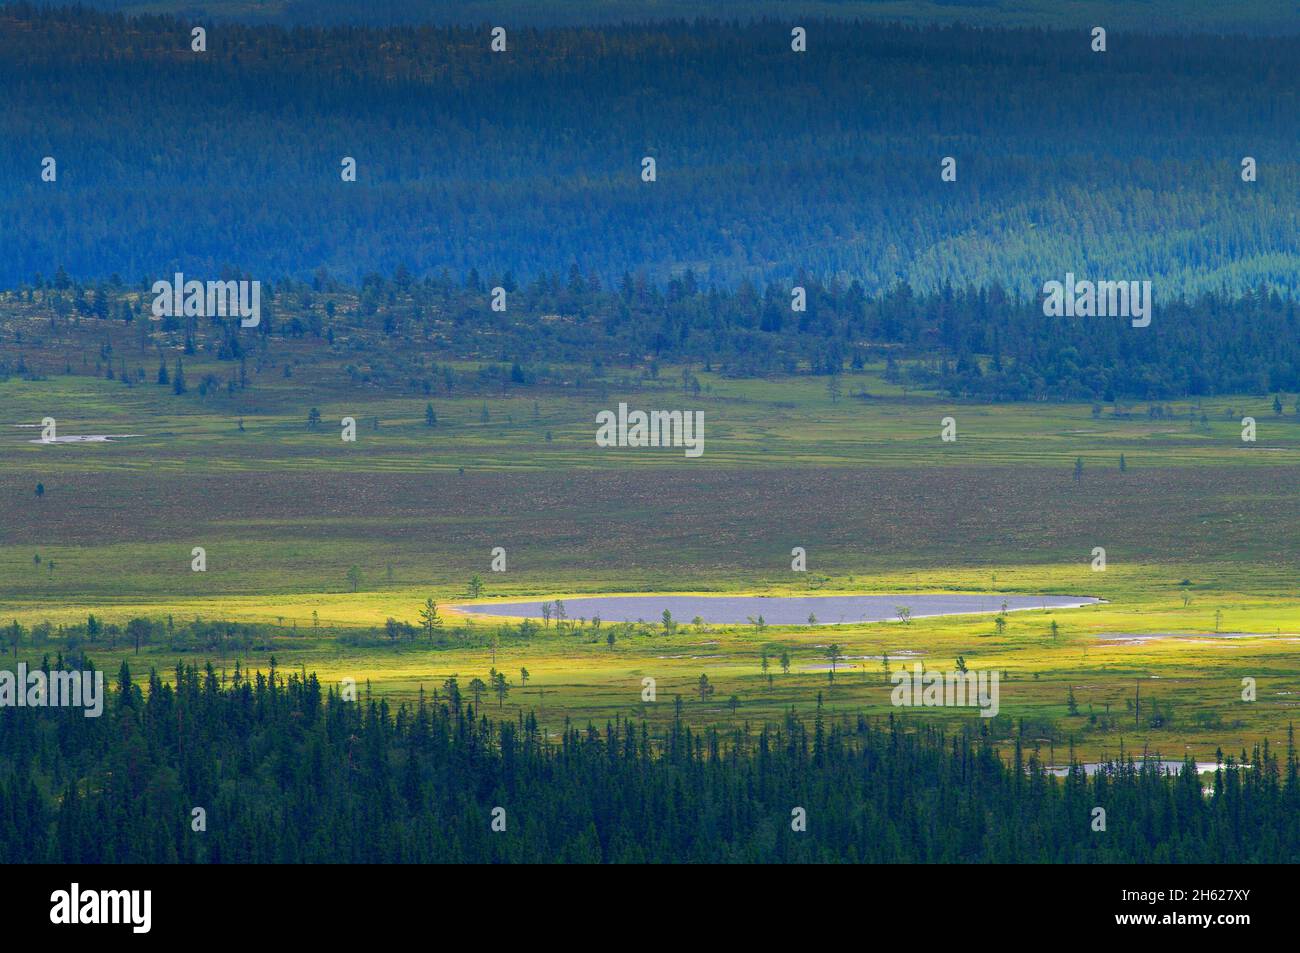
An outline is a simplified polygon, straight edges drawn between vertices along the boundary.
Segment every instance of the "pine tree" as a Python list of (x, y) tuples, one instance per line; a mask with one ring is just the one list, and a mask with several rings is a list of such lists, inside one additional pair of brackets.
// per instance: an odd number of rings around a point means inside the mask
[(425, 635), (426, 640), (432, 642), (436, 633), (441, 633), (443, 621), (439, 615), (435, 601), (430, 596), (426, 601), (419, 614), (420, 619)]

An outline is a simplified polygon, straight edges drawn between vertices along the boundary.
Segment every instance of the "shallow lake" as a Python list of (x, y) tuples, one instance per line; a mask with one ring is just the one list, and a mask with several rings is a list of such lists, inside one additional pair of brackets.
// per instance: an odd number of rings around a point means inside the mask
[[(812, 615), (818, 624), (832, 624), (885, 621), (898, 618), (898, 606), (910, 609), (912, 619), (959, 614), (996, 613), (1005, 605), (1009, 611), (1051, 608), (1071, 608), (1098, 603), (1097, 597), (1059, 595), (940, 594), (895, 594), (887, 595), (821, 596), (705, 596), (653, 595), (586, 597), (563, 600), (567, 619), (590, 619), (598, 614), (604, 622), (660, 622), (666, 609), (678, 623), (688, 623), (697, 617), (710, 624), (742, 624), (761, 616), (768, 625), (807, 625)], [(495, 616), (542, 619), (542, 600), (454, 606), (458, 611)]]

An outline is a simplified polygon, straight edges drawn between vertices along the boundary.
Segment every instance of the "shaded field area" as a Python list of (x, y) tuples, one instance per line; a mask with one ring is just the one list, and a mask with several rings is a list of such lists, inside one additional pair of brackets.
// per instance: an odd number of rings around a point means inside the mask
[[(1076, 563), (1086, 570), (1093, 547), (1105, 547), (1111, 564), (1242, 564), (1242, 585), (1297, 562), (1300, 497), (1285, 489), (1294, 476), (1289, 468), (1170, 468), (1090, 472), (1076, 484), (1064, 470), (1041, 468), (854, 469), (804, 467), (755, 471), (662, 468), (583, 472), (257, 472), (93, 471), (49, 477), (42, 498), (33, 497), (31, 477), (6, 470), (0, 477), (7, 515), (0, 530), (0, 582), (8, 600), (28, 601), (347, 591), (346, 571), (358, 565), (365, 589), (418, 584), (445, 591), (482, 572), (499, 593), (540, 586), (620, 592), (667, 588), (688, 574), (694, 588), (720, 588), (913, 568), (994, 569), (1001, 565)], [(791, 549), (800, 545), (808, 551), (808, 575), (790, 573)], [(192, 546), (204, 546), (210, 562), (206, 574), (189, 571)], [(508, 573), (489, 574), (491, 549), (506, 548)]]

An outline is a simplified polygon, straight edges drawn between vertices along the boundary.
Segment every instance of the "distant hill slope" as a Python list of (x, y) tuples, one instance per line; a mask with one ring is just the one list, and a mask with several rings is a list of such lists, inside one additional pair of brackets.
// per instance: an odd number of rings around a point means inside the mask
[[(511, 31), (508, 53), (492, 54), (484, 28), (284, 30), (235, 24), (212, 27), (206, 54), (190, 52), (188, 23), (160, 17), (130, 21), (95, 13), (0, 14), (0, 285), (65, 268), (76, 277), (210, 274), (229, 264), (263, 277), (312, 274), (319, 266), (349, 280), (404, 264), (418, 276), (440, 268), (527, 277), (579, 267), (609, 280), (642, 269), (660, 277), (692, 266), (708, 281), (791, 279), (803, 272), (861, 282), (870, 293), (906, 278), (917, 289), (999, 283), (1017, 295), (1034, 296), (1048, 279), (1153, 280), (1157, 300), (1219, 287), (1300, 287), (1299, 38), (1224, 39), (1111, 33), (1107, 53), (1091, 52), (1087, 33), (905, 27), (808, 21), (808, 53), (792, 53), (785, 24), (685, 25)], [(1258, 161), (1258, 181), (1242, 182), (1242, 157)], [(341, 181), (342, 158), (357, 159), (357, 182)], [(57, 159), (58, 181), (41, 181), (42, 159)], [(957, 181), (940, 181), (943, 157), (956, 159)], [(657, 160), (655, 183), (640, 178), (646, 156)]]
[(83, 5), (98, 9), (135, 13), (168, 13), (206, 18), (289, 24), (478, 24), (488, 22), (519, 25), (575, 25), (708, 17), (728, 20), (766, 18), (864, 18), (915, 24), (929, 23), (1062, 29), (1103, 25), (1114, 28), (1177, 32), (1190, 31), (1288, 35), (1300, 33), (1300, 4), (1293, 0), (1235, 0), (1230, 4), (1215, 4), (1200, 0), (371, 0), (365, 4), (347, 0), (81, 0)]

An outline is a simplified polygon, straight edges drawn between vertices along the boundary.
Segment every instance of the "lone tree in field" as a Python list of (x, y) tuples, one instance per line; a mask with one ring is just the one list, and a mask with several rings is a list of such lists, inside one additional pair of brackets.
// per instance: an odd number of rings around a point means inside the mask
[(665, 609), (662, 614), (661, 619), (665, 635), (672, 636), (675, 632), (676, 624), (669, 610)]
[(841, 656), (841, 648), (839, 644), (834, 643), (827, 647), (826, 653), (830, 662), (829, 681), (833, 684), (837, 663)]
[(352, 565), (347, 572), (346, 577), (351, 587), (352, 593), (358, 590), (361, 579), (361, 572), (358, 566)]
[(911, 615), (911, 611), (910, 607), (904, 606), (897, 606), (895, 610), (896, 613), (901, 622), (905, 624), (910, 624)]
[(521, 667), (520, 672), (521, 687), (525, 687), (530, 675), (526, 667)]
[(427, 403), (425, 410), (425, 425), (428, 427), (434, 427), (437, 423), (437, 416), (431, 403)]
[(1077, 457), (1075, 462), (1074, 469), (1073, 478), (1076, 483), (1081, 481), (1083, 470), (1083, 462), (1082, 457)]
[(309, 412), (307, 422), (308, 429), (316, 429), (320, 423), (321, 417), (320, 411), (316, 407), (312, 407)]
[(552, 604), (549, 602), (543, 602), (541, 605), (541, 611), (544, 621), (544, 627), (549, 627), (552, 611)]
[(706, 674), (701, 674), (697, 683), (697, 690), (701, 703), (706, 702), (711, 697), (715, 690), (714, 686), (710, 682)]
[(616, 641), (616, 631), (612, 628), (608, 630), (606, 639), (608, 648), (612, 651), (614, 649)]
[(443, 622), (439, 615), (435, 601), (429, 597), (420, 612), (419, 617), (425, 634), (426, 640), (432, 642), (436, 631), (440, 632)]
[(788, 651), (782, 651), (779, 662), (784, 676), (789, 674), (791, 659)]
[(471, 577), (467, 585), (467, 588), (470, 598), (478, 598), (482, 592), (483, 588), (483, 582), (480, 575), (476, 574)]

